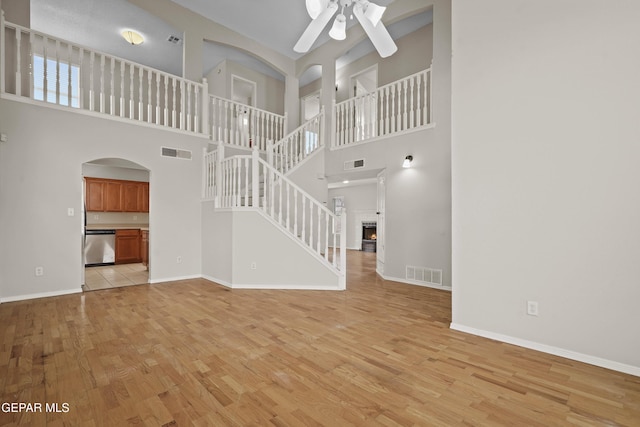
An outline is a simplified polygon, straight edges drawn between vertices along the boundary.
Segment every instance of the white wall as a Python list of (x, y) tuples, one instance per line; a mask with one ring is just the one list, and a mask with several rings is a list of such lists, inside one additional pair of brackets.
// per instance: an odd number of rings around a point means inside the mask
[(202, 220), (203, 224), (202, 233), (202, 270), (203, 276), (215, 282), (228, 286), (233, 282), (233, 261), (232, 257), (233, 237), (233, 213), (229, 211), (214, 211), (214, 202), (206, 202), (202, 204)]
[[(640, 147), (640, 90), (638, 44), (640, 37), (640, 3), (634, 0), (574, 0), (556, 1), (492, 0), (488, 1), (460, 0), (454, 1), (453, 38), (453, 327), (640, 375), (640, 342), (636, 329), (640, 322), (640, 284), (640, 194), (638, 190)], [(526, 316), (526, 301), (538, 301), (540, 316)]]
[[(80, 290), (81, 283), (82, 253), (82, 163), (99, 158), (125, 158), (150, 169), (150, 226), (153, 230), (150, 249), (151, 281), (160, 281), (201, 275), (201, 209), (200, 195), (202, 150), (207, 140), (174, 132), (114, 121), (14, 101), (0, 100), (0, 131), (8, 136), (8, 142), (0, 144), (0, 237), (0, 296), (5, 300), (45, 294)], [(161, 157), (161, 145), (193, 151), (193, 161)], [(43, 266), (45, 274), (41, 277), (34, 277), (35, 266)], [(69, 218), (66, 210), (72, 206), (77, 214)], [(177, 256), (182, 256), (182, 263), (176, 263)]]

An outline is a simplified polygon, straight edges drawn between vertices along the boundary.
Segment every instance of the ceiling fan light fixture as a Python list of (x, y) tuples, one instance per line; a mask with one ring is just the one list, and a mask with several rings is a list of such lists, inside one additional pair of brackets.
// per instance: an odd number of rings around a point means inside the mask
[(336, 40), (342, 40), (346, 39), (346, 16), (342, 14), (337, 15), (335, 19), (332, 27), (329, 33), (329, 36)]
[(144, 37), (135, 31), (133, 30), (123, 30), (121, 33), (122, 36), (129, 44), (134, 45), (139, 45), (143, 43), (144, 41)]
[(382, 6), (366, 1), (365, 4), (365, 9), (364, 13), (366, 18), (372, 23), (374, 27), (379, 23), (387, 7)]
[(306, 5), (307, 11), (309, 15), (312, 19), (316, 19), (320, 14), (323, 10), (327, 8), (329, 0), (306, 0)]

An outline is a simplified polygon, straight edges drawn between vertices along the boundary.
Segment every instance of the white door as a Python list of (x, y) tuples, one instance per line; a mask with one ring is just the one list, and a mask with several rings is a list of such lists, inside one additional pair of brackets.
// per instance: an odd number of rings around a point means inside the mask
[(384, 273), (385, 251), (385, 235), (386, 231), (385, 222), (385, 199), (386, 195), (385, 184), (385, 171), (382, 171), (377, 177), (377, 223), (376, 227), (377, 243), (377, 255), (376, 272), (382, 276)]

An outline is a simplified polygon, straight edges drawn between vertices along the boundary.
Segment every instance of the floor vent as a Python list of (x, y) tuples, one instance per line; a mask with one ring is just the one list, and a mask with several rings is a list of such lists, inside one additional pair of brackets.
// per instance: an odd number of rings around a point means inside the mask
[(358, 168), (363, 168), (365, 165), (365, 160), (363, 159), (359, 159), (357, 160), (353, 160), (344, 162), (344, 170), (350, 170)]
[(424, 283), (426, 284), (442, 286), (442, 270), (428, 268), (426, 267), (406, 266), (406, 279), (418, 283)]
[(192, 159), (192, 152), (187, 150), (176, 149), (174, 148), (162, 147), (162, 151), (161, 155), (165, 157), (169, 157), (185, 159), (190, 160)]

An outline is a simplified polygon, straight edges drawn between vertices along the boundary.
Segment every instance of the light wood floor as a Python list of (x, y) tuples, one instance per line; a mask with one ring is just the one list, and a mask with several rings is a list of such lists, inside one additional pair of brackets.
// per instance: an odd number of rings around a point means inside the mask
[(68, 413), (0, 413), (0, 425), (60, 426), (64, 425), (233, 426), (265, 425), (276, 426), (563, 426), (640, 425), (640, 378), (627, 375), (450, 330), (450, 293), (384, 281), (374, 274), (375, 254), (350, 252), (347, 292), (230, 290), (203, 280), (128, 287), (0, 305), (0, 402), (43, 403), (69, 404)]
[(131, 264), (126, 264), (103, 266), (85, 267), (85, 283), (82, 290), (88, 291), (129, 286), (148, 283), (149, 275), (148, 269), (141, 263), (135, 263)]

